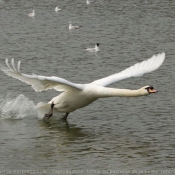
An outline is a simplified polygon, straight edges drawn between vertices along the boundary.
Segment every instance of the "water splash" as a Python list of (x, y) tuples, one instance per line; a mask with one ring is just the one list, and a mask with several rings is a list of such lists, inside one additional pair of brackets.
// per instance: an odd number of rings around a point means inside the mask
[(15, 93), (9, 93), (5, 98), (1, 97), (0, 100), (0, 114), (2, 118), (20, 119), (22, 119), (26, 117), (32, 116), (36, 116), (37, 115), (36, 113), (35, 106), (34, 102), (30, 100), (25, 96), (22, 94), (21, 94), (16, 97), (17, 96), (13, 94)]

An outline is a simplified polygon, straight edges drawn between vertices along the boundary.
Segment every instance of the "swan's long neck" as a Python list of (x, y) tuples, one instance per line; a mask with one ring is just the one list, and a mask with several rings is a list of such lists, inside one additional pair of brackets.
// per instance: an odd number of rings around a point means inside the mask
[(98, 92), (99, 98), (114, 97), (133, 97), (144, 96), (150, 94), (145, 90), (141, 89), (135, 90), (123, 89), (107, 88), (100, 88)]

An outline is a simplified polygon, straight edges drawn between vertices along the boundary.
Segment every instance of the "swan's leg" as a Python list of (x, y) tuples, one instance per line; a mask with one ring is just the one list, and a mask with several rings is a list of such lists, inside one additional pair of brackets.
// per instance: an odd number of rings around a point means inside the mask
[(67, 121), (67, 116), (68, 118), (69, 113), (66, 113), (64, 117), (62, 119), (66, 121)]
[(51, 104), (51, 109), (48, 114), (45, 114), (44, 117), (45, 118), (49, 119), (53, 114), (53, 111), (54, 103)]

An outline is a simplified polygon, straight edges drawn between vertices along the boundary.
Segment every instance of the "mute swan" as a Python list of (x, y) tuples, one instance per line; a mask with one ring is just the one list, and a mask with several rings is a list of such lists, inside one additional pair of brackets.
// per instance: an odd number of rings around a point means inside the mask
[(57, 4), (55, 7), (55, 12), (61, 11), (61, 7), (60, 9), (58, 6)]
[(70, 20), (69, 25), (69, 30), (73, 29), (77, 29), (81, 27), (82, 26), (73, 26)]
[(33, 10), (31, 14), (30, 12), (28, 15), (30, 17), (34, 17), (35, 15), (35, 10)]
[(20, 62), (19, 60), (16, 69), (13, 57), (11, 61), (11, 67), (9, 64), (8, 59), (5, 60), (7, 67), (1, 66), (0, 64), (0, 69), (6, 74), (24, 82), (32, 86), (33, 89), (37, 92), (44, 91), (50, 89), (54, 89), (58, 91), (64, 91), (60, 95), (56, 96), (47, 103), (43, 103), (41, 102), (35, 107), (43, 113), (44, 118), (50, 118), (52, 115), (54, 110), (67, 114), (63, 118), (66, 120), (69, 113), (75, 111), (75, 110), (86, 106), (93, 102), (99, 98), (116, 97), (132, 97), (145, 96), (157, 92), (152, 86), (145, 86), (137, 90), (123, 89), (110, 88), (104, 87), (113, 83), (132, 77), (137, 77), (141, 76), (146, 73), (149, 73), (159, 68), (163, 62), (165, 57), (165, 53), (161, 53), (163, 54), (154, 55), (149, 59), (136, 64), (120, 72), (98, 80), (92, 82), (87, 84), (76, 84), (61, 78), (53, 76), (49, 77), (37, 75), (33, 74), (33, 75), (24, 74), (20, 72)]
[(95, 48), (86, 48), (84, 49), (90, 52), (96, 52), (100, 51), (99, 46), (101, 44), (97, 43), (95, 44)]

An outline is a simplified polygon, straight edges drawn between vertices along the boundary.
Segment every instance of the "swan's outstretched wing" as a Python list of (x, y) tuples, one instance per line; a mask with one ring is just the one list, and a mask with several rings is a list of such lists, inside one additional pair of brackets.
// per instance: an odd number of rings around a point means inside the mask
[(37, 92), (45, 91), (46, 90), (50, 89), (54, 89), (58, 91), (66, 91), (79, 90), (83, 90), (85, 85), (81, 84), (77, 84), (73, 83), (61, 78), (52, 76), (52, 77), (41, 76), (35, 75), (36, 74), (30, 75), (24, 74), (20, 72), (20, 60), (18, 63), (16, 68), (14, 63), (14, 59), (11, 60), (11, 64), (12, 66), (9, 65), (8, 59), (5, 60), (7, 67), (0, 66), (0, 69), (8, 75), (12, 77), (22, 81), (32, 86), (33, 89)]
[(163, 62), (165, 58), (165, 53), (160, 53), (162, 54), (154, 55), (150, 58), (149, 59), (136, 64), (120, 72), (109, 76), (92, 82), (91, 84), (93, 84), (101, 86), (106, 86), (113, 83), (132, 77), (137, 77), (141, 76), (146, 73), (149, 73), (159, 68)]

